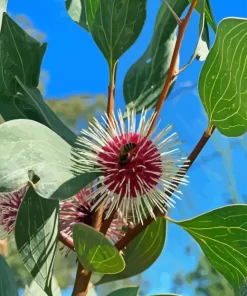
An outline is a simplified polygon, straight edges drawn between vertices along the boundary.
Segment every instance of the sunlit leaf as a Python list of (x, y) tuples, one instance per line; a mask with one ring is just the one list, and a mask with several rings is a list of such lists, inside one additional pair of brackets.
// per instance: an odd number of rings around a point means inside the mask
[(247, 103), (246, 99), (247, 87), (247, 26), (247, 19), (233, 18), (226, 18), (220, 22), (217, 31), (215, 42), (203, 66), (199, 80), (199, 94), (211, 124), (216, 126), (220, 132), (226, 136), (234, 137), (243, 135), (247, 130)]
[(0, 192), (10, 192), (26, 185), (29, 179), (27, 171), (32, 170), (41, 179), (35, 186), (35, 191), (44, 198), (65, 199), (70, 197), (77, 193), (85, 186), (98, 177), (99, 173), (87, 173), (76, 176), (73, 170), (74, 161), (72, 161), (71, 146), (50, 129), (39, 123), (31, 120), (19, 119), (6, 122), (0, 125), (0, 180)]
[(91, 227), (86, 225), (87, 224), (76, 223), (73, 228), (73, 239), (78, 257), (79, 260), (86, 270), (106, 274), (112, 274), (120, 272), (125, 268), (125, 264), (123, 258), (118, 251), (107, 238), (105, 238), (103, 234), (97, 231)]
[[(87, 22), (86, 18), (85, 7), (85, 0), (65, 0), (66, 10), (67, 8), (68, 13), (73, 20), (84, 29), (88, 31), (89, 31)], [(99, 0), (95, 0), (96, 4), (98, 1)]]
[(232, 205), (230, 206), (222, 207), (188, 220), (179, 222), (175, 221), (173, 222), (182, 227), (196, 240), (202, 249), (205, 255), (213, 267), (225, 277), (231, 285), (237, 295), (241, 295), (240, 290), (243, 294), (243, 287), (245, 288), (244, 292), (247, 293), (246, 285), (247, 271), (247, 242), (246, 238), (247, 226), (246, 220), (247, 214), (247, 205)]
[(157, 259), (160, 255), (164, 247), (166, 236), (166, 221), (164, 218), (160, 217), (153, 222), (132, 241), (131, 242), (124, 251), (124, 258), (126, 266), (124, 270), (120, 273), (113, 275), (106, 275), (100, 279), (97, 285), (105, 283), (122, 279), (128, 278), (141, 273), (151, 266)]
[[(158, 13), (152, 39), (147, 49), (140, 59), (136, 63), (131, 66), (126, 75), (124, 81), (124, 96), (126, 104), (130, 107), (135, 107), (136, 111), (140, 113), (143, 109), (152, 109), (156, 104), (161, 94), (167, 75), (168, 70), (170, 66), (176, 40), (176, 33), (177, 23), (174, 17), (166, 5), (163, 3)], [(188, 5), (188, 0), (167, 0), (167, 1), (179, 17)], [(171, 89), (173, 87), (174, 83), (173, 82)]]
[(16, 285), (14, 277), (11, 270), (5, 260), (1, 254), (0, 255), (0, 296), (18, 296), (17, 288)]
[(21, 258), (24, 264), (34, 279), (48, 295), (52, 295), (52, 276), (55, 253), (57, 245), (58, 225), (58, 221), (59, 201), (45, 199), (41, 197), (30, 186), (21, 204), (17, 217), (15, 229), (15, 238), (18, 251)]

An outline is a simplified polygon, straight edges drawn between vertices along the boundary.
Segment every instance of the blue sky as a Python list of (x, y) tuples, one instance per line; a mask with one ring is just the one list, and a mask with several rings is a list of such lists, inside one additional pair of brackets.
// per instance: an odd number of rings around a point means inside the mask
[[(8, 10), (12, 16), (19, 14), (25, 14), (31, 19), (35, 27), (47, 35), (48, 48), (42, 65), (43, 69), (49, 72), (50, 80), (47, 86), (46, 97), (64, 97), (74, 94), (88, 94), (92, 95), (107, 94), (108, 78), (108, 70), (106, 62), (89, 34), (83, 30), (70, 19), (65, 8), (64, 0), (9, 0)], [(171, 214), (173, 218), (179, 220), (189, 218), (225, 204), (231, 199), (231, 192), (237, 192), (240, 203), (244, 201), (243, 197), (247, 195), (246, 182), (246, 176), (241, 173), (240, 166), (246, 165), (246, 154), (239, 144), (236, 148), (231, 149), (230, 144), (236, 141), (246, 143), (244, 137), (236, 139), (228, 139), (216, 132), (190, 171), (190, 185), (185, 191), (182, 201), (178, 201), (176, 208)], [(207, 119), (198, 97), (196, 83), (202, 64), (195, 60), (189, 69), (180, 75), (173, 91), (174, 94), (179, 93), (179, 89), (185, 82), (190, 81), (195, 84), (195, 88), (190, 88), (187, 92), (183, 92), (180, 97), (173, 95), (166, 101), (161, 116), (163, 126), (171, 122), (185, 142), (182, 148), (188, 153), (190, 152), (207, 126)], [(184, 231), (173, 225), (169, 225), (167, 244), (162, 254), (152, 267), (144, 273), (150, 281), (149, 293), (171, 292), (171, 278), (174, 272), (192, 270), (196, 263), (200, 250), (188, 235)], [(155, 20), (160, 4), (160, 0), (148, 0), (148, 11), (147, 20), (143, 30), (135, 45), (126, 52), (121, 59), (118, 66), (116, 93), (117, 106), (123, 109), (124, 105), (122, 86), (124, 77), (130, 66), (142, 55), (150, 41)], [(223, 18), (232, 16), (241, 17), (247, 17), (247, 0), (232, 1), (228, 0), (211, 0), (215, 18), (217, 23)], [(182, 46), (181, 65), (185, 64), (191, 55), (195, 45), (198, 32), (198, 16), (195, 12), (190, 23)], [(188, 259), (185, 255), (185, 248), (188, 243), (192, 243), (194, 255)], [(223, 156), (211, 160), (210, 155), (219, 149), (223, 152)], [(189, 288), (182, 295), (194, 296)], [(209, 157), (209, 161), (203, 163), (203, 157)]]

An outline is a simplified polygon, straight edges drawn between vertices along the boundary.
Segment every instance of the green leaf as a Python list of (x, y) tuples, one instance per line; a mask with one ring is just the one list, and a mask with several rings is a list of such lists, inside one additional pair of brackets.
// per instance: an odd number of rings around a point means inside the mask
[(71, 145), (75, 146), (76, 136), (57, 116), (50, 108), (45, 102), (40, 92), (37, 88), (29, 88), (24, 85), (18, 78), (16, 78), (21, 88), (20, 92), (15, 95), (11, 104), (11, 110), (15, 108), (20, 111), (20, 116), (18, 116), (18, 119), (21, 118), (34, 120), (42, 124), (47, 126), (60, 136)]
[(84, 187), (98, 177), (100, 173), (87, 173), (76, 176), (73, 170), (73, 163), (71, 153), (72, 147), (50, 129), (39, 123), (31, 120), (19, 119), (6, 122), (0, 125), (0, 161), (1, 165), (0, 170), (0, 192), (10, 192), (26, 185), (29, 180), (28, 171), (31, 170), (41, 179), (35, 186), (35, 191), (44, 198), (65, 199), (70, 197), (77, 193)]
[[(140, 59), (134, 64), (131, 67), (128, 71), (124, 80), (124, 96), (126, 104), (130, 107), (135, 107), (137, 112), (141, 112), (143, 108), (148, 109), (154, 108), (161, 94), (167, 75), (170, 65), (176, 40), (176, 33), (177, 23), (167, 6), (168, 5), (163, 4), (158, 13), (152, 39), (147, 49)], [(179, 17), (188, 5), (188, 0), (166, 0)], [(175, 79), (170, 89), (171, 90), (174, 85)]]
[(207, 114), (211, 125), (215, 125), (222, 134), (229, 137), (234, 137), (243, 135), (247, 130), (247, 106), (246, 102), (247, 82), (247, 63), (246, 59), (247, 53), (247, 19), (233, 18), (226, 18), (220, 22), (217, 30), (215, 42), (203, 66), (199, 79), (199, 94)]
[[(41, 45), (40, 43), (31, 37), (20, 27), (5, 13), (3, 13), (3, 18), (0, 36), (0, 45), (1, 55), (0, 59), (1, 63), (0, 84), (0, 88), (1, 96), (5, 95), (5, 101), (7, 101), (8, 97), (15, 95), (18, 90), (18, 84), (16, 83), (15, 76), (19, 77), (22, 82), (29, 87), (37, 87), (39, 82), (40, 68), (43, 56), (46, 49), (46, 44)], [(1, 105), (4, 105), (2, 101), (1, 99)]]
[(86, 17), (87, 19), (89, 30), (95, 42), (110, 65), (113, 65), (120, 57), (124, 52), (128, 50), (138, 37), (144, 24), (146, 17), (146, 4), (147, 0), (134, 0), (136, 1), (128, 0), (84, 0), (85, 4)]
[(17, 215), (15, 230), (15, 238), (18, 251), (21, 258), (24, 264), (34, 279), (48, 295), (52, 295), (52, 274), (57, 243), (58, 223), (59, 201), (55, 200), (48, 200), (41, 197), (36, 193), (32, 187), (30, 187), (24, 197)]
[[(25, 286), (24, 294), (21, 296), (47, 296), (47, 295), (36, 282), (36, 281), (33, 280), (30, 286)], [(55, 278), (56, 277), (52, 277), (52, 296), (61, 296), (61, 292), (57, 282)]]
[(206, 4), (205, 8), (206, 16), (207, 23), (209, 24), (215, 33), (216, 33), (217, 25), (214, 19), (212, 10), (210, 2), (210, 0), (206, 0)]
[(247, 214), (247, 205), (232, 205), (230, 206), (222, 207), (201, 215), (192, 219), (179, 222), (173, 220), (173, 222), (182, 227), (196, 240), (202, 249), (205, 255), (213, 267), (225, 277), (238, 295), (239, 292), (246, 283), (247, 273), (247, 242), (246, 238), (247, 226), (246, 220)]
[[(210, 0), (206, 0), (205, 3), (205, 11), (206, 21), (211, 27), (216, 34), (216, 32), (217, 26), (213, 16), (212, 10), (210, 2)], [(198, 14), (201, 14), (201, 10), (200, 3), (199, 0), (196, 6), (196, 10), (200, 13)], [(189, 0), (190, 4), (192, 1), (193, 0)]]
[[(87, 31), (89, 31), (89, 30), (86, 18), (85, 5), (85, 0), (65, 0), (65, 5), (69, 15), (72, 19), (74, 21), (80, 26)], [(98, 3), (98, 0), (93, 1), (96, 3)]]
[(84, 224), (76, 223), (73, 227), (73, 240), (75, 245), (75, 249), (78, 256), (79, 261), (84, 267), (87, 270), (99, 273), (108, 274), (112, 274), (120, 272), (125, 268), (125, 263), (123, 258), (120, 253), (104, 235), (93, 228)]
[(0, 31), (1, 29), (2, 24), (3, 12), (6, 12), (8, 0), (0, 0)]
[(5, 13), (3, 16), (3, 23), (0, 35), (0, 49), (1, 53), (0, 60), (1, 64), (0, 83), (0, 112), (5, 121), (24, 118), (35, 120), (45, 125), (53, 130), (73, 146), (76, 136), (70, 129), (68, 129), (46, 104), (37, 88), (39, 80), (40, 70), (42, 59), (46, 49), (46, 44), (41, 45), (41, 44), (30, 36), (21, 28)]
[(139, 286), (128, 286), (130, 287), (125, 287), (114, 291), (107, 295), (108, 296), (138, 296), (139, 292)]
[(134, 276), (141, 273), (151, 266), (157, 259), (160, 255), (164, 247), (166, 236), (166, 221), (164, 218), (160, 217), (153, 222), (132, 241), (131, 242), (124, 251), (124, 256), (126, 267), (122, 272), (115, 275), (106, 275), (101, 278), (96, 284), (97, 285), (109, 282), (127, 278)]
[(0, 296), (18, 296), (17, 288), (14, 277), (11, 270), (5, 260), (1, 254), (0, 255)]
[(209, 52), (209, 33), (208, 26), (206, 20), (205, 8), (206, 6), (206, 0), (199, 0), (198, 5), (197, 3), (197, 8), (200, 14), (199, 34), (199, 38), (194, 52), (192, 56), (187, 64), (187, 66), (191, 64), (195, 58), (196, 58), (201, 61), (205, 60)]

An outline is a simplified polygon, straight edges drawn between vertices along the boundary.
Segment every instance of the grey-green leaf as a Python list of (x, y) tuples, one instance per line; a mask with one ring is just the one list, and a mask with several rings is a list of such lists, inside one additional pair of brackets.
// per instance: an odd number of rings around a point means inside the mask
[(103, 54), (110, 65), (115, 63), (121, 56), (124, 52), (128, 50), (138, 37), (144, 24), (146, 16), (146, 4), (147, 0), (84, 0), (85, 4), (86, 17), (88, 24), (89, 30), (95, 42)]
[(10, 268), (1, 254), (0, 255), (0, 296), (18, 296), (17, 288), (14, 277)]
[(19, 111), (20, 114), (17, 119), (24, 118), (34, 120), (41, 123), (45, 125), (51, 129), (60, 136), (71, 145), (74, 146), (75, 144), (76, 136), (57, 116), (50, 108), (45, 102), (40, 92), (37, 88), (30, 88), (26, 86), (21, 82), (19, 78), (16, 78), (21, 88), (13, 98), (9, 105), (8, 113), (11, 113), (14, 108)]
[(120, 273), (113, 275), (105, 275), (98, 281), (96, 285), (127, 278), (134, 276), (141, 273), (151, 266), (157, 259), (160, 255), (164, 247), (166, 236), (167, 224), (164, 218), (160, 217), (154, 221), (144, 230), (129, 244), (124, 252), (124, 257), (126, 265), (125, 269)]
[(178, 225), (184, 228), (198, 243), (202, 249), (205, 255), (213, 267), (225, 277), (234, 289), (236, 295), (240, 295), (240, 291), (242, 291), (246, 284), (247, 272), (247, 242), (246, 238), (247, 226), (246, 220), (247, 214), (247, 205), (232, 205), (230, 206), (222, 207), (188, 220), (179, 222), (173, 221)]
[(49, 127), (62, 137), (69, 143), (73, 145), (75, 141), (76, 135), (62, 123), (60, 119), (58, 118), (44, 101), (39, 91), (36, 87), (38, 86), (40, 70), (42, 59), (46, 49), (46, 44), (41, 45), (38, 41), (34, 39), (30, 36), (21, 28), (5, 13), (3, 15), (3, 23), (0, 35), (0, 49), (1, 53), (0, 60), (1, 65), (0, 82), (0, 112), (5, 121), (24, 118), (35, 120)]
[(24, 197), (17, 215), (15, 230), (15, 238), (18, 251), (21, 258), (24, 264), (34, 279), (45, 292), (50, 296), (52, 296), (52, 275), (55, 255), (57, 244), (58, 224), (59, 202), (60, 201), (44, 199), (37, 194), (31, 186)]
[(65, 5), (69, 15), (77, 24), (87, 31), (89, 31), (89, 30), (86, 18), (85, 7), (85, 0), (65, 0)]
[(99, 273), (108, 274), (113, 274), (121, 272), (125, 267), (125, 263), (123, 258), (120, 253), (108, 239), (104, 237), (104, 235), (93, 228), (85, 224), (77, 223), (73, 227), (73, 240), (75, 245), (75, 249), (77, 253), (79, 261), (84, 267), (87, 270)]
[(139, 286), (131, 286), (127, 287), (124, 287), (114, 291), (108, 294), (107, 296), (138, 296), (139, 292)]
[[(160, 96), (167, 77), (167, 73), (169, 69), (173, 53), (176, 40), (176, 34), (177, 22), (166, 5), (163, 3), (158, 13), (152, 39), (147, 49), (140, 59), (134, 64), (131, 67), (128, 71), (124, 80), (124, 86), (123, 84), (125, 102), (130, 107), (134, 107), (138, 113), (142, 111), (142, 109), (150, 109), (154, 108)], [(181, 16), (188, 4), (188, 0), (166, 0), (179, 17)], [(170, 92), (174, 84), (175, 80), (170, 88)]]
[(35, 186), (36, 192), (43, 197), (57, 199), (65, 199), (70, 197), (79, 192), (85, 186), (100, 175), (97, 173), (87, 173), (76, 176), (73, 170), (74, 161), (73, 163), (71, 153), (72, 147), (55, 133), (45, 126), (32, 120), (19, 119), (6, 122), (0, 125), (0, 161), (1, 165), (0, 170), (0, 192), (11, 192), (26, 185), (29, 179), (28, 171), (31, 170), (41, 179)]
[(226, 18), (221, 21), (217, 30), (215, 42), (203, 66), (199, 79), (199, 94), (209, 119), (210, 124), (215, 125), (222, 134), (229, 137), (234, 137), (243, 135), (247, 130), (247, 103), (246, 99), (247, 87), (247, 33), (247, 19), (235, 18)]
[[(31, 286), (25, 286), (24, 294), (21, 296), (47, 296), (47, 295), (36, 282), (36, 281), (33, 280), (30, 285)], [(61, 296), (61, 291), (56, 280), (54, 276), (52, 278), (52, 296)]]

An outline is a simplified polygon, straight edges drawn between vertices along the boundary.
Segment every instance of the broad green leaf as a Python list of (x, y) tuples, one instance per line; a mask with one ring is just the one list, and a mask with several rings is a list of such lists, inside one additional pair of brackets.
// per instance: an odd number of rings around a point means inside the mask
[[(31, 283), (30, 287), (29, 285), (28, 287), (26, 284), (24, 294), (21, 296), (47, 296), (47, 295), (36, 282), (36, 281), (33, 280)], [(55, 278), (56, 277), (52, 277), (52, 296), (61, 296), (61, 292), (57, 282)]]
[(10, 268), (1, 254), (0, 255), (0, 296), (18, 296), (17, 288), (14, 277)]
[[(150, 109), (154, 108), (161, 94), (167, 75), (170, 65), (176, 40), (176, 33), (177, 23), (174, 17), (166, 5), (162, 4), (157, 16), (152, 39), (147, 49), (140, 59), (134, 64), (131, 67), (128, 71), (125, 77), (123, 86), (125, 102), (130, 107), (135, 107), (136, 111), (140, 113), (143, 109)], [(167, 3), (171, 6), (178, 16), (181, 16), (188, 4), (188, 0), (167, 0)], [(174, 84), (175, 79), (170, 89), (171, 90)]]
[(15, 95), (19, 88), (15, 78), (17, 76), (23, 83), (29, 87), (37, 87), (39, 82), (40, 68), (43, 56), (46, 49), (46, 44), (41, 44), (30, 36), (20, 27), (4, 12), (3, 17), (2, 26), (0, 36), (0, 46), (1, 54), (0, 59), (1, 63), (0, 84), (1, 97), (4, 95), (4, 100), (1, 98), (1, 110), (5, 103)]
[(247, 216), (247, 205), (232, 205), (230, 206), (222, 207), (201, 215), (192, 219), (179, 222), (173, 220), (173, 222), (182, 227), (197, 241), (212, 266), (226, 278), (233, 288), (237, 296), (240, 290), (242, 290), (246, 283), (247, 273), (247, 242), (246, 238), (247, 226), (246, 220)]
[(0, 192), (10, 192), (26, 185), (29, 179), (27, 171), (31, 170), (41, 179), (35, 186), (35, 191), (44, 198), (63, 199), (69, 198), (78, 192), (84, 187), (98, 177), (99, 173), (87, 173), (76, 176), (73, 170), (74, 163), (72, 160), (71, 151), (72, 147), (55, 133), (45, 126), (32, 120), (19, 119), (6, 122), (0, 125), (0, 180)]
[(34, 191), (33, 187), (29, 187), (28, 191), (24, 197), (17, 215), (15, 230), (15, 240), (19, 254), (24, 264), (34, 279), (39, 285), (48, 295), (52, 295), (52, 276), (55, 254), (57, 245), (58, 225), (59, 201), (55, 200), (48, 200), (41, 197)]
[(160, 217), (153, 222), (132, 241), (131, 242), (124, 251), (124, 256), (126, 267), (121, 273), (113, 275), (106, 275), (101, 278), (96, 284), (97, 285), (117, 280), (128, 278), (136, 275), (141, 273), (151, 266), (157, 259), (160, 255), (164, 247), (166, 236), (166, 221), (164, 218)]
[(226, 18), (220, 22), (217, 30), (215, 43), (210, 51), (201, 71), (199, 79), (199, 94), (209, 119), (210, 124), (215, 125), (222, 134), (229, 137), (234, 137), (243, 135), (247, 130), (247, 105), (246, 101), (247, 85), (246, 81), (247, 73), (247, 19), (233, 18)]
[[(210, 25), (214, 32), (216, 32), (217, 26), (213, 16), (212, 9), (211, 7), (210, 0), (206, 0), (205, 3), (205, 10), (206, 22)], [(199, 0), (197, 6), (196, 4), (196, 9), (199, 13), (200, 14), (201, 14), (201, 10)], [(189, 2), (192, 2), (192, 0), (189, 0)]]
[(16, 119), (32, 119), (45, 125), (53, 130), (73, 146), (76, 136), (70, 129), (68, 129), (46, 104), (37, 88), (39, 80), (40, 70), (42, 59), (46, 49), (46, 44), (41, 45), (41, 44), (30, 36), (21, 28), (5, 13), (3, 16), (3, 23), (0, 35), (0, 49), (1, 53), (0, 60), (2, 70), (0, 74), (0, 112), (5, 121)]
[(108, 62), (110, 66), (116, 63), (117, 61), (124, 52), (128, 50), (138, 37), (144, 24), (146, 16), (146, 4), (147, 0), (134, 0), (136, 1), (128, 0), (84, 0), (85, 4), (86, 19), (87, 19), (89, 30), (95, 42)]
[(124, 287), (114, 291), (108, 294), (107, 296), (138, 296), (139, 292), (139, 286), (131, 286), (127, 287)]
[(86, 224), (76, 223), (73, 227), (73, 240), (75, 245), (75, 249), (78, 256), (79, 261), (84, 267), (87, 270), (99, 273), (108, 274), (114, 274), (122, 271), (125, 267), (125, 263), (123, 258), (120, 253), (104, 235)]
[[(84, 29), (88, 31), (90, 31), (89, 30), (86, 18), (85, 7), (85, 0), (65, 0), (65, 5), (68, 12), (68, 13), (72, 19), (73, 20), (80, 26)], [(93, 1), (96, 3), (98, 3), (98, 0)]]

